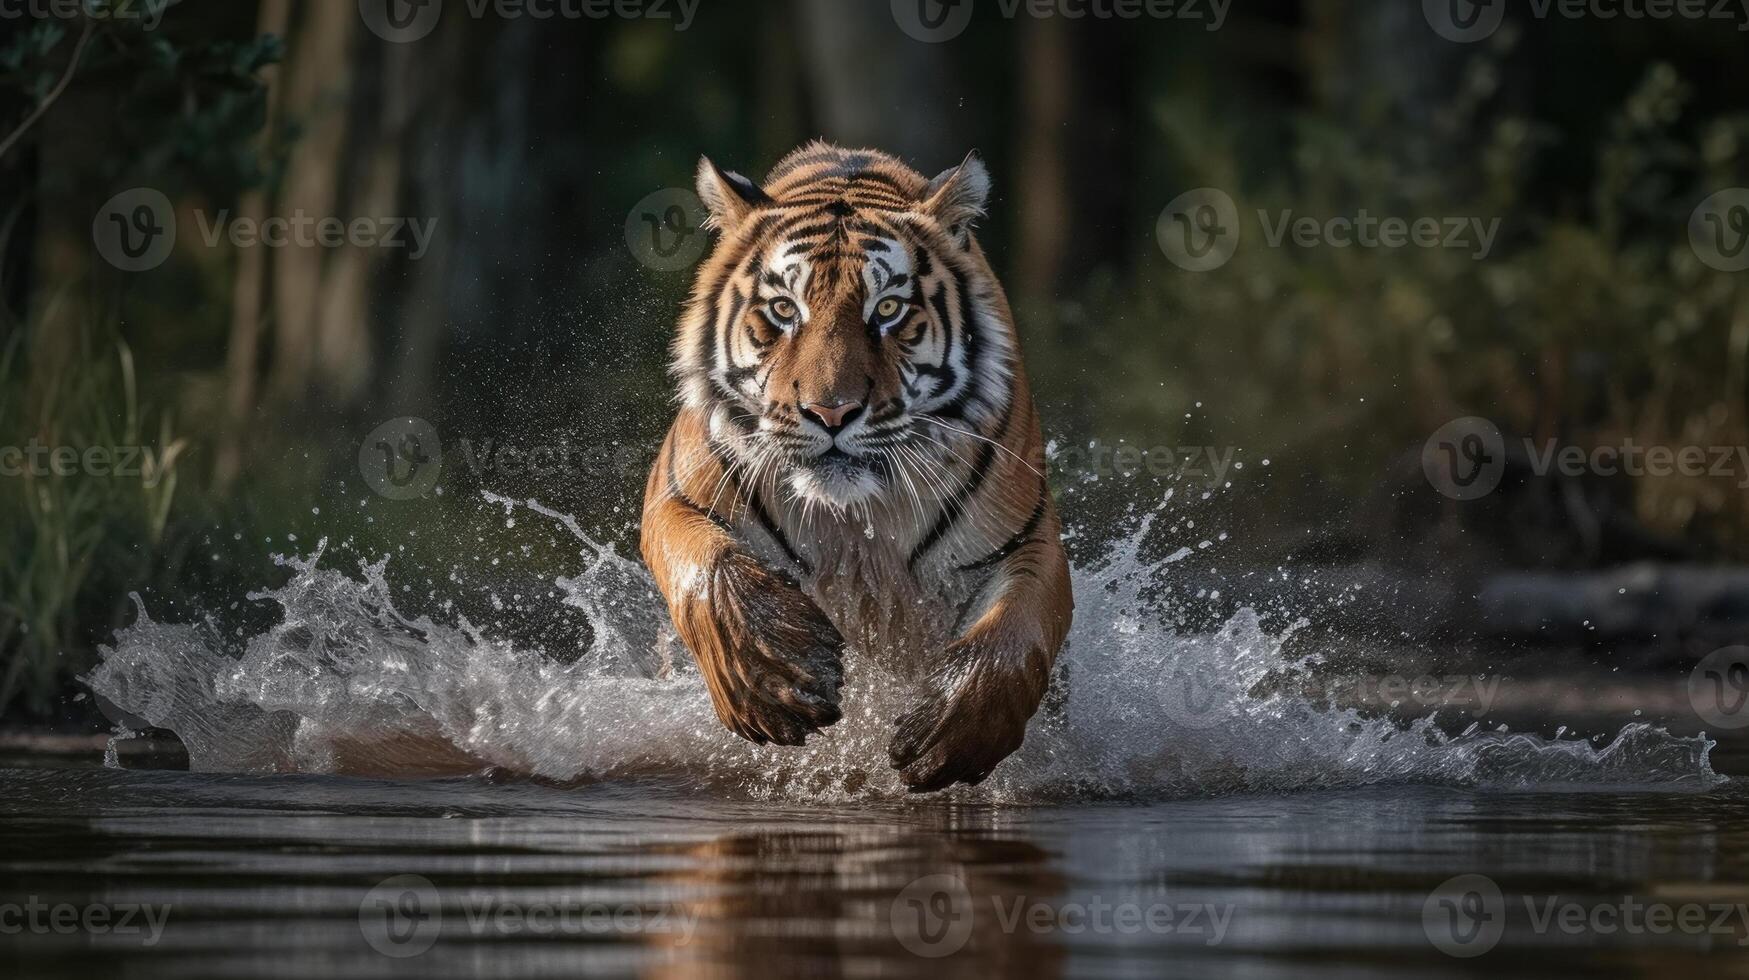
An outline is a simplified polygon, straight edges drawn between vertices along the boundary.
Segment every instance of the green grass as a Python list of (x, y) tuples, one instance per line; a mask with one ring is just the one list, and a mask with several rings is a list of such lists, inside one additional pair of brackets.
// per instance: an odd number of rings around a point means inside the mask
[(108, 606), (104, 621), (115, 620), (126, 592), (109, 590), (137, 576), (157, 560), (181, 480), (178, 464), (188, 444), (177, 436), (172, 417), (143, 406), (133, 356), (127, 345), (96, 330), (78, 338), (68, 362), (59, 370), (32, 370), (41, 358), (41, 334), (29, 329), (20, 332), (0, 355), (0, 378), (6, 379), (6, 396), (0, 399), (0, 432), (24, 437), (15, 448), (68, 447), (81, 453), (92, 447), (142, 447), (136, 465), (105, 464), (118, 472), (60, 474), (54, 465), (23, 464), (21, 474), (0, 476), (0, 526), (7, 528), (0, 571), (0, 713), (21, 703), (27, 711), (45, 712), (70, 675), (86, 663), (83, 619)]

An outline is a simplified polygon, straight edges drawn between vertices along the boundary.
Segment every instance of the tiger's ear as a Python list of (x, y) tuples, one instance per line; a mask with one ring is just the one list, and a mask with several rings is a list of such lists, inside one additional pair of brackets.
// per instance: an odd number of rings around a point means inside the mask
[(701, 157), (696, 174), (697, 192), (709, 214), (708, 225), (725, 233), (732, 232), (754, 207), (771, 202), (771, 198), (757, 185), (741, 174), (719, 168), (707, 157)]
[(983, 215), (990, 188), (990, 179), (985, 165), (975, 150), (970, 152), (961, 164), (936, 176), (929, 184), (921, 211), (934, 217), (962, 248), (969, 244), (972, 224)]

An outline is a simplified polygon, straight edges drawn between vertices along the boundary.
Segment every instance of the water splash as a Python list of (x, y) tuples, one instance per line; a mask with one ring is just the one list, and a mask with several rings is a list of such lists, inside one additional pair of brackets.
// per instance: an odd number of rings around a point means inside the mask
[[(848, 667), (843, 720), (803, 748), (755, 747), (723, 730), (685, 650), (670, 634), (663, 605), (644, 567), (588, 534), (573, 518), (536, 503), (488, 495), (489, 503), (559, 523), (583, 545), (583, 569), (558, 581), (564, 603), (583, 612), (595, 639), (586, 656), (564, 664), (489, 635), (462, 616), (449, 623), (401, 613), (394, 604), (386, 558), (349, 575), (321, 565), (326, 541), (309, 557), (280, 559), (291, 581), (250, 598), (279, 604), (280, 623), (234, 647), (212, 625), (156, 623), (138, 600), (138, 622), (120, 632), (87, 682), (134, 724), (170, 729), (186, 744), (192, 769), (211, 771), (362, 771), (404, 775), (486, 766), (562, 781), (663, 779), (769, 799), (899, 798), (904, 787), (884, 762), (892, 723), (911, 703), (905, 685), (855, 661)], [(1460, 785), (1713, 784), (1707, 739), (1676, 737), (1644, 724), (1628, 725), (1606, 745), (1498, 731), (1446, 735), (1428, 717), (1406, 724), (1316, 703), (1286, 686), (1260, 694), (1272, 672), (1305, 670), (1282, 652), (1302, 621), (1271, 631), (1254, 610), (1242, 609), (1212, 633), (1185, 634), (1156, 587), (1190, 548), (1150, 562), (1143, 547), (1168, 497), (1075, 571), (1076, 617), (1067, 652), (1067, 694), (1035, 718), (1025, 746), (984, 785), (951, 791), (959, 798), (1014, 802), (1306, 789), (1409, 782)]]

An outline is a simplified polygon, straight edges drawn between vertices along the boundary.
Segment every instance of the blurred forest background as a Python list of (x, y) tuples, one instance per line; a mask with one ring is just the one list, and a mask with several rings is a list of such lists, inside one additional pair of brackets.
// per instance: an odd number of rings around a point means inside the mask
[[(181, 0), (150, 27), (105, 9), (0, 19), (0, 446), (147, 446), (155, 462), (139, 476), (0, 476), (0, 718), (67, 718), (89, 714), (72, 680), (143, 595), (157, 616), (221, 617), (275, 577), (272, 553), (310, 553), (319, 538), (429, 571), (497, 564), (453, 592), (544, 590), (576, 557), (559, 539), (517, 540), (480, 490), (541, 499), (632, 552), (644, 468), (669, 418), (664, 348), (690, 273), (649, 268), (627, 247), (627, 215), (652, 191), (688, 187), (699, 154), (755, 176), (810, 137), (887, 148), (933, 174), (978, 148), (997, 182), (983, 238), (1013, 296), (1049, 435), (1059, 446), (1230, 447), (1245, 465), (1211, 493), (1198, 478), (1058, 472), (1071, 521), (1091, 528), (1177, 490), (1176, 546), (1227, 534), (1217, 573), (1316, 568), (1331, 583), (1366, 574), (1467, 596), (1493, 573), (1722, 566), (1749, 555), (1749, 477), (1541, 477), (1514, 460), (1498, 493), (1462, 504), (1432, 490), (1419, 462), (1428, 435), (1461, 415), (1490, 417), (1509, 435), (1580, 445), (1749, 446), (1749, 275), (1708, 268), (1688, 244), (1689, 215), (1711, 193), (1749, 184), (1749, 37), (1730, 21), (1519, 17), (1479, 44), (1452, 43), (1431, 29), (1418, 2), (1240, 0), (1223, 21), (1004, 16), (1001, 3), (978, 0), (968, 29), (938, 44), (902, 32), (887, 0), (703, 0), (689, 25), (670, 18), (475, 17), (453, 0), (428, 37), (397, 44), (375, 34), (353, 0)], [(1154, 231), (1166, 202), (1197, 187), (1223, 188), (1242, 212), (1501, 218), (1499, 237), (1485, 261), (1462, 249), (1265, 248), (1253, 235), (1221, 269), (1189, 273), (1166, 260)], [(436, 225), (428, 248), (238, 247), (200, 232), (217, 216), (401, 217)], [(400, 415), (430, 420), (445, 449), (440, 492), (400, 502), (372, 494), (358, 471), (365, 434)], [(175, 252), (149, 272), (118, 270), (94, 248), (94, 219), (116, 193), (156, 188), (176, 207)], [(559, 476), (468, 466), (463, 452), (568, 445), (574, 462)], [(521, 628), (558, 645), (575, 624), (542, 621)], [(1418, 622), (1431, 630), (1460, 617), (1448, 603)]]

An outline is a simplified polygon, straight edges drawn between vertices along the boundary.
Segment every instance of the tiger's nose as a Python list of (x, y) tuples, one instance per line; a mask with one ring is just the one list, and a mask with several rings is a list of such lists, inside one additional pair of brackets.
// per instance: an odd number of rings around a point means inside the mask
[(829, 434), (835, 435), (859, 414), (863, 407), (862, 402), (850, 401), (831, 406), (819, 403), (804, 404), (800, 408), (801, 412), (825, 428)]

